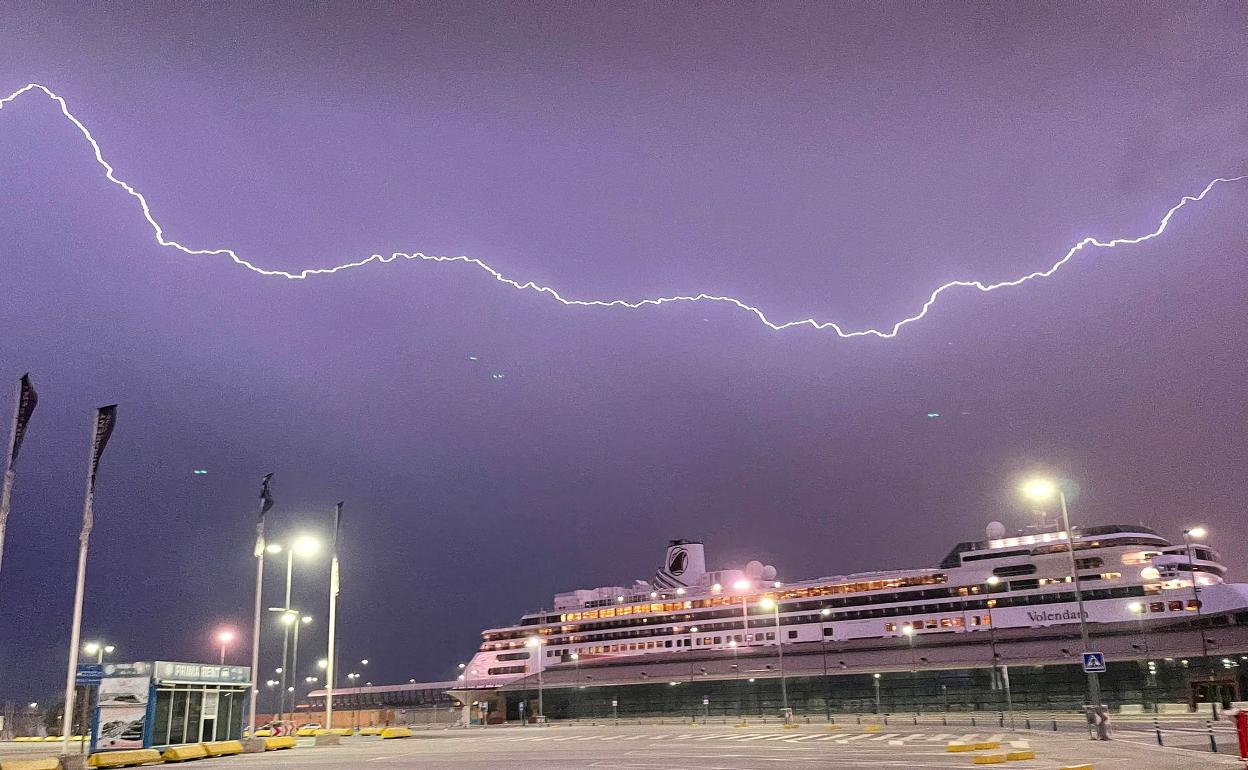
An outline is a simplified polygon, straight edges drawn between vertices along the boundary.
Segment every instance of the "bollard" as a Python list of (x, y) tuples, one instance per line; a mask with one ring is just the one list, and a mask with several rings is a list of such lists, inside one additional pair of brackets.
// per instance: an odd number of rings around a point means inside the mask
[(1217, 753), (1218, 749), (1215, 735), (1211, 721), (1207, 720), (1205, 722), (1212, 753)]
[(856, 715), (856, 723), (860, 725), (861, 723), (862, 725), (862, 718), (860, 713)]
[(883, 715), (883, 723), (884, 725), (888, 725), (888, 714)]
[(1057, 732), (1058, 728), (1055, 714), (1051, 712), (1052, 730), (1053, 732)]
[(971, 717), (970, 722), (971, 720), (971, 726), (977, 726), (975, 717), (972, 713)]
[(1025, 714), (1025, 729), (1031, 730), (1031, 723), (1029, 714)]
[(1159, 746), (1164, 746), (1162, 734), (1160, 728), (1159, 721), (1155, 715), (1153, 722), (1157, 742)]
[(998, 714), (998, 726), (1003, 729), (1004, 726), (1004, 713), (999, 711)]
[(942, 715), (942, 725), (947, 727), (948, 723), (947, 715)]
[(916, 727), (918, 723), (918, 718), (917, 713), (913, 718), (913, 723)]

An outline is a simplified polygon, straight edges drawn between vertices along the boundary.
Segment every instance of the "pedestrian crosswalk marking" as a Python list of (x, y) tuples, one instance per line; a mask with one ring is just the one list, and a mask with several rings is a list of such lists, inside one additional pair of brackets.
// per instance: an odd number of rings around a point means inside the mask
[(835, 742), (842, 745), (850, 743), (852, 741), (874, 737), (873, 734), (867, 733), (862, 733), (864, 734), (855, 735), (840, 739)]
[(879, 741), (881, 742), (891, 738), (896, 738), (901, 734), (881, 734), (879, 735), (873, 736), (868, 740), (875, 741)]

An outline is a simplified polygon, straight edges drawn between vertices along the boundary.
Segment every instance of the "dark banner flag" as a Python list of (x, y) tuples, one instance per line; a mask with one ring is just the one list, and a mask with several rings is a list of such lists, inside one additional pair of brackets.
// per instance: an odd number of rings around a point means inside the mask
[(11, 496), (15, 478), (15, 466), (28, 424), (37, 404), (38, 397), (28, 374), (21, 377), (13, 425), (9, 455), (6, 459), (0, 493), (0, 561), (3, 555), (5, 531), (10, 510)]
[(259, 517), (260, 521), (263, 521), (264, 515), (274, 506), (274, 500), (271, 491), (271, 481), (274, 474), (270, 472), (263, 477), (260, 498), (262, 502)]
[(36, 407), (38, 400), (37, 393), (33, 387), (29, 374), (24, 374), (20, 381), (19, 396), (16, 414), (14, 431), (9, 462), (9, 468), (13, 467), (16, 463), (29, 421)]
[(253, 555), (258, 558), (262, 558), (265, 547), (264, 522), (265, 514), (275, 505), (271, 490), (271, 481), (274, 474), (269, 472), (263, 477), (260, 495), (261, 504), (257, 522), (257, 536)]
[(97, 408), (94, 440), (93, 444), (89, 486), (93, 490), (100, 459), (115, 427), (117, 404)]

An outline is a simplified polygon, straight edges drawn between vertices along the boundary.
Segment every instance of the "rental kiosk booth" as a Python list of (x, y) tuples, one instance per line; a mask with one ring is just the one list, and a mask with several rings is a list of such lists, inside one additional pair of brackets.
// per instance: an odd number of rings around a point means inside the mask
[(92, 727), (91, 752), (160, 747), (182, 744), (238, 739), (242, 736), (243, 722), (251, 680), (249, 667), (162, 661), (104, 664)]

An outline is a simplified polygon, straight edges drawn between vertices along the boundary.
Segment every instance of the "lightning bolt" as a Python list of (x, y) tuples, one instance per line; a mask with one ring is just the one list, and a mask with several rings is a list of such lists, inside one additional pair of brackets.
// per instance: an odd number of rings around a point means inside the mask
[(101, 147), (84, 123), (70, 111), (64, 99), (42, 84), (30, 83), (0, 100), (0, 111), (26, 93), (41, 92), (58, 104), (63, 115), (82, 135), (91, 147), (96, 161), (109, 181), (135, 199), (160, 246), (175, 249), (189, 256), (223, 256), (259, 275), (297, 280), (359, 268), (375, 263), (384, 264), (402, 259), (438, 263), (465, 263), (483, 271), (496, 281), (521, 291), (530, 291), (545, 295), (565, 306), (638, 308), (675, 303), (719, 303), (733, 306), (752, 315), (768, 328), (778, 331), (800, 327), (834, 331), (840, 338), (869, 337), (888, 339), (896, 337), (903, 327), (925, 318), (942, 294), (954, 289), (971, 288), (984, 293), (1018, 286), (1031, 281), (1050, 277), (1088, 247), (1105, 249), (1142, 243), (1162, 235), (1177, 212), (1189, 203), (1201, 202), (1216, 186), (1247, 180), (1248, 175), (1214, 178), (1198, 194), (1184, 196), (1166, 212), (1154, 229), (1141, 235), (1103, 240), (1089, 236), (1079, 241), (1047, 269), (1035, 271), (1014, 279), (990, 283), (977, 280), (954, 280), (937, 286), (917, 312), (894, 323), (891, 327), (848, 330), (836, 322), (807, 318), (782, 322), (773, 321), (759, 308), (734, 297), (706, 293), (665, 296), (636, 300), (614, 299), (578, 299), (565, 297), (555, 289), (530, 281), (516, 281), (479, 259), (470, 256), (428, 255), (421, 252), (377, 254), (331, 267), (306, 269), (294, 272), (264, 268), (244, 258), (230, 248), (193, 248), (166, 237), (164, 229), (155, 217), (145, 196), (116, 175), (114, 167), (105, 159)]

